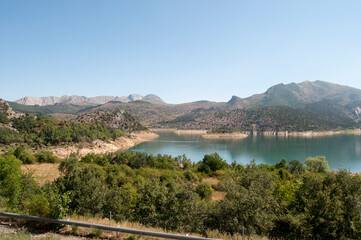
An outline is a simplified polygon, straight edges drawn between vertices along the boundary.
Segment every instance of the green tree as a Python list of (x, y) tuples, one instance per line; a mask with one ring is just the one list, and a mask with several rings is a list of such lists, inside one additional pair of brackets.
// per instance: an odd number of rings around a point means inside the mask
[(0, 195), (8, 199), (7, 204), (10, 209), (17, 209), (18, 207), (21, 190), (21, 183), (22, 175), (20, 165), (21, 167), (21, 161), (16, 158), (14, 155), (9, 155), (5, 157), (0, 157)]
[(225, 169), (229, 167), (229, 166), (226, 161), (221, 158), (218, 154), (219, 153), (212, 153), (214, 154), (209, 154), (205, 155), (202, 161), (202, 162), (199, 163), (198, 171), (207, 173), (214, 172), (218, 170)]
[(307, 158), (305, 162), (305, 164), (306, 170), (314, 172), (322, 173), (326, 173), (329, 169), (329, 166), (325, 156), (318, 156), (313, 158), (311, 157)]

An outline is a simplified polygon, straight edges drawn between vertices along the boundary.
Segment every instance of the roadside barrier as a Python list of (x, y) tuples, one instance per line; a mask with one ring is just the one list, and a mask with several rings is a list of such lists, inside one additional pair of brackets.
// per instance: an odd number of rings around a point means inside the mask
[(215, 239), (205, 238), (199, 237), (195, 237), (173, 234), (163, 233), (131, 229), (101, 225), (86, 223), (73, 221), (63, 220), (52, 219), (40, 217), (26, 215), (3, 212), (0, 212), (0, 216), (12, 218), (22, 219), (41, 222), (51, 223), (58, 224), (71, 225), (88, 228), (96, 228), (104, 230), (133, 234), (144, 235), (148, 236), (164, 238), (173, 239), (196, 240), (217, 240)]

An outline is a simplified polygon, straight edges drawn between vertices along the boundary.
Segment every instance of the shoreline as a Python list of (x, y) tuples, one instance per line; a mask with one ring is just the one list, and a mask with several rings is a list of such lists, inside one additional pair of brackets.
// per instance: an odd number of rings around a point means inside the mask
[[(270, 136), (293, 137), (315, 137), (330, 136), (344, 134), (361, 135), (361, 129), (356, 129), (352, 130), (322, 131), (312, 131), (298, 132), (278, 131), (280, 132), (271, 131), (259, 132), (253, 133), (253, 136), (258, 136), (256, 135), (265, 136)], [(151, 131), (160, 132), (173, 132), (178, 135), (202, 135), (203, 138), (208, 139), (242, 139), (246, 138), (251, 135), (251, 132), (245, 132), (247, 131), (242, 132), (226, 133), (208, 133), (209, 130), (181, 130), (173, 128), (167, 129), (151, 129)]]
[(208, 139), (242, 139), (246, 138), (251, 134), (246, 133), (236, 132), (232, 133), (209, 133), (202, 135), (203, 138)]
[(169, 128), (165, 129), (166, 128), (162, 128), (158, 129), (157, 128), (153, 129), (149, 129), (153, 132), (173, 132), (178, 135), (202, 135), (207, 134), (207, 131), (209, 130), (197, 130), (185, 129), (187, 130), (173, 128)]
[(143, 142), (150, 141), (159, 137), (159, 135), (149, 131), (143, 131), (131, 134), (130, 137), (123, 136), (118, 138), (114, 140), (104, 141), (100, 140), (96, 140), (91, 143), (86, 145), (80, 144), (76, 146), (56, 147), (52, 147), (44, 149), (51, 152), (59, 158), (64, 158), (68, 157), (72, 153), (76, 153), (78, 157), (83, 157), (89, 153), (102, 154), (114, 152), (121, 150), (125, 150)]
[(285, 131), (275, 132), (267, 131), (258, 133), (258, 135), (269, 136), (273, 136), (292, 137), (315, 137), (330, 136), (343, 134), (360, 135), (361, 135), (361, 129), (357, 129), (353, 130), (348, 130), (328, 131), (315, 131), (295, 132), (289, 132)]

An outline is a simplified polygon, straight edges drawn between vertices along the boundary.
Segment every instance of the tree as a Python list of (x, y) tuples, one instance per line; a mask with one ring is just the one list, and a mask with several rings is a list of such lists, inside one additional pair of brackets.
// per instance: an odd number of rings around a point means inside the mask
[(323, 173), (325, 173), (329, 170), (329, 166), (325, 156), (317, 156), (313, 158), (311, 157), (307, 158), (305, 162), (306, 170), (314, 172)]
[(218, 170), (225, 169), (229, 167), (229, 166), (226, 161), (221, 158), (218, 154), (219, 153), (212, 153), (214, 154), (209, 154), (205, 155), (202, 161), (203, 162), (200, 162), (198, 169), (198, 171), (207, 173), (214, 172)]
[(305, 172), (305, 168), (302, 163), (301, 163), (297, 160), (291, 160), (289, 163), (289, 171), (293, 174), (301, 174)]
[(21, 191), (21, 181), (22, 175), (20, 165), (21, 167), (21, 161), (16, 158), (14, 155), (9, 155), (4, 158), (0, 156), (0, 195), (8, 199), (7, 204), (10, 209), (16, 209), (18, 204)]

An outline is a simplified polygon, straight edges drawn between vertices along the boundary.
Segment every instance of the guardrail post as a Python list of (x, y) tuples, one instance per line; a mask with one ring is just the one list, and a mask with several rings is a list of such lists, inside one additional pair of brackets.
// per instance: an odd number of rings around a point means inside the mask
[[(111, 219), (112, 217), (111, 212), (110, 210), (109, 219), (109, 225), (111, 228)], [(109, 232), (109, 236), (111, 237), (111, 229)]]

